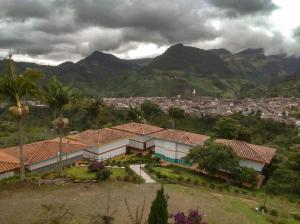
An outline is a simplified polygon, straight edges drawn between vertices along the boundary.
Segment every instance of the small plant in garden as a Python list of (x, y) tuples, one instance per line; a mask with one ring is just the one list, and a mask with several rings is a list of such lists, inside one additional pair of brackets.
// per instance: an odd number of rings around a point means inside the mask
[(111, 171), (105, 167), (105, 166), (103, 162), (94, 161), (89, 165), (88, 170), (91, 172), (95, 172), (96, 174), (97, 179), (100, 180), (105, 180), (109, 178), (111, 174)]
[(176, 224), (206, 224), (208, 223), (204, 221), (203, 222), (201, 213), (197, 210), (190, 210), (188, 216), (187, 216), (182, 212), (178, 212), (174, 215), (173, 215), (170, 217), (174, 220), (173, 223)]
[(92, 161), (90, 165), (88, 167), (89, 171), (92, 172), (96, 172), (105, 168), (105, 164), (103, 162), (93, 161)]
[(96, 176), (98, 180), (106, 180), (110, 177), (111, 173), (111, 171), (109, 169), (105, 168), (104, 169), (97, 171)]

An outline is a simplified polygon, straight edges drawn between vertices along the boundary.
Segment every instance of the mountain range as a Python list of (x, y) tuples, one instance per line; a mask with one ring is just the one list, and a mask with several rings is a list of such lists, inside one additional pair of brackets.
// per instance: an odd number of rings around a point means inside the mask
[[(31, 63), (19, 62), (15, 63), (18, 71), (22, 71), (29, 68), (40, 70), (45, 73), (44, 85), (48, 79), (54, 75), (58, 76), (64, 83), (78, 87), (84, 94), (91, 95), (98, 95), (107, 97), (124, 96), (174, 96), (178, 95), (191, 96), (194, 88), (198, 95), (221, 97), (258, 97), (281, 96), (295, 96), (300, 97), (300, 58), (281, 54), (277, 55), (265, 55), (264, 49), (247, 49), (236, 53), (232, 53), (225, 49), (219, 49), (205, 50), (180, 44), (176, 44), (167, 49), (163, 54), (154, 58), (150, 58), (130, 60), (121, 59), (111, 54), (96, 51), (87, 57), (75, 63), (71, 62), (65, 62), (57, 66), (48, 66)], [(0, 61), (0, 72), (2, 75), (5, 71), (5, 60)]]

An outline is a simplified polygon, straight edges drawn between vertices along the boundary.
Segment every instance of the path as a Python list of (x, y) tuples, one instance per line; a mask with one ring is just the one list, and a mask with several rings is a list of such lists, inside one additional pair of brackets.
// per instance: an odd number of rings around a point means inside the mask
[(145, 183), (155, 183), (156, 181), (151, 178), (148, 174), (141, 169), (141, 167), (142, 167), (146, 166), (144, 164), (138, 165), (140, 164), (136, 164), (134, 165), (130, 165), (130, 168), (138, 175), (142, 177), (145, 181)]

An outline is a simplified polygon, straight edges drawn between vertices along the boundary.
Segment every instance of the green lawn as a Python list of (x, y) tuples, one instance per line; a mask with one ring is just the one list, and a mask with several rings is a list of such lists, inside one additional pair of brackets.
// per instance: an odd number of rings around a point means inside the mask
[(87, 167), (76, 167), (75, 166), (68, 168), (66, 171), (67, 176), (69, 176), (73, 179), (78, 180), (92, 180), (96, 179), (96, 174), (91, 172), (89, 172)]
[(126, 170), (123, 168), (110, 168), (111, 172), (112, 172), (111, 177), (111, 178), (122, 177), (126, 176), (127, 174)]
[[(200, 186), (204, 186), (218, 189), (223, 188), (220, 190), (227, 190), (233, 192), (245, 194), (252, 192), (252, 193), (261, 194), (261, 192), (257, 190), (252, 190), (238, 187), (238, 186), (231, 185), (222, 180), (214, 178), (212, 178), (195, 174), (184, 168), (178, 167), (170, 166), (168, 167), (155, 167), (151, 168), (155, 171), (158, 172), (162, 175), (167, 176), (169, 180), (170, 179), (172, 180), (186, 183), (189, 178), (191, 184), (196, 182)], [(178, 179), (182, 177), (182, 180)]]
[[(92, 180), (96, 179), (96, 174), (91, 172), (89, 172), (87, 167), (77, 167), (73, 166), (73, 167), (67, 169), (66, 172), (67, 176), (71, 177), (72, 179), (79, 180)], [(124, 168), (108, 168), (111, 170), (112, 174), (111, 173), (111, 178), (122, 177), (126, 176), (127, 173), (126, 172)]]

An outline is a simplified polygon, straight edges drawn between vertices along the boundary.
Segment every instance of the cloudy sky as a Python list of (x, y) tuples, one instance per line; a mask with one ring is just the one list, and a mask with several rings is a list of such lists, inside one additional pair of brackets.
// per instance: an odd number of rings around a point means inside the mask
[(295, 0), (0, 0), (0, 58), (6, 56), (10, 50), (15, 54), (15, 60), (30, 61), (46, 64), (57, 64), (67, 60), (76, 61), (97, 50), (111, 53), (122, 58), (133, 58), (152, 57), (161, 53), (169, 46), (179, 42), (189, 45), (206, 49), (215, 48), (225, 48), (234, 52), (249, 48), (264, 48), (267, 54), (282, 53), (300, 56), (300, 0)]

